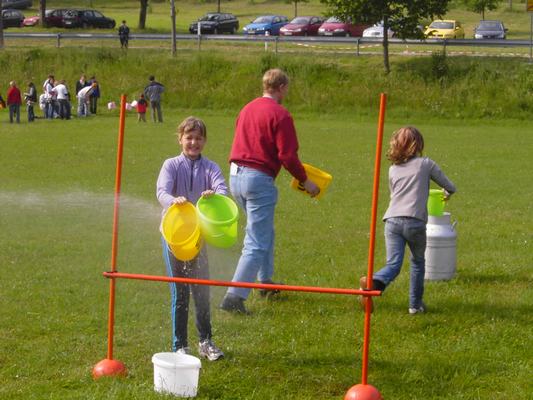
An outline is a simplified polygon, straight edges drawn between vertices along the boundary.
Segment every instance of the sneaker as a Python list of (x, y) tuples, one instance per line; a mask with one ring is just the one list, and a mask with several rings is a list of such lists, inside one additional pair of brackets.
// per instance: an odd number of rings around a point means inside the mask
[(189, 347), (187, 346), (183, 347), (182, 347), (176, 350), (175, 352), (179, 354), (191, 355), (191, 351)]
[(199, 342), (198, 348), (199, 350), (199, 355), (206, 358), (210, 361), (215, 361), (220, 359), (224, 357), (224, 353), (209, 339), (204, 340)]
[[(370, 311), (372, 314), (374, 307), (373, 302), (370, 297), (360, 296), (359, 297), (360, 308), (364, 311), (366, 311), (366, 305), (368, 300), (372, 301), (371, 302), (371, 307)], [(367, 277), (363, 275), (360, 279), (360, 290), (366, 290), (368, 289), (367, 284)]]
[(244, 299), (236, 295), (230, 293), (226, 293), (219, 307), (221, 309), (225, 311), (236, 313), (248, 314), (249, 313), (246, 309), (244, 305)]
[[(269, 297), (280, 293), (281, 291), (277, 289), (271, 289), (273, 290), (267, 289), (259, 289), (259, 293), (261, 297)], [(283, 285), (283, 283), (278, 283), (274, 282), (271, 280), (266, 280), (264, 281), (260, 281), (261, 284), (272, 284)]]
[(421, 313), (425, 313), (426, 311), (426, 307), (424, 303), (422, 302), (420, 306), (415, 308), (409, 308), (409, 314), (412, 315), (418, 314)]

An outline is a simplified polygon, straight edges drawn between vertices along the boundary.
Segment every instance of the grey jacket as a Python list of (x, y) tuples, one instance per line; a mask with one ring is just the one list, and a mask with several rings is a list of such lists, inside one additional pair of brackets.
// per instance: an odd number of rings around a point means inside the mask
[(383, 218), (383, 220), (393, 217), (412, 217), (427, 222), (428, 217), (427, 208), (427, 202), (429, 194), (430, 180), (432, 180), (451, 194), (456, 191), (455, 185), (451, 182), (434, 161), (426, 157), (415, 157), (404, 163), (391, 166), (389, 170), (389, 178), (390, 200), (389, 206)]
[(165, 89), (163, 85), (155, 81), (154, 81), (150, 83), (150, 84), (146, 86), (144, 90), (144, 94), (147, 100), (152, 102), (157, 101), (158, 103), (161, 99), (161, 95), (164, 91)]

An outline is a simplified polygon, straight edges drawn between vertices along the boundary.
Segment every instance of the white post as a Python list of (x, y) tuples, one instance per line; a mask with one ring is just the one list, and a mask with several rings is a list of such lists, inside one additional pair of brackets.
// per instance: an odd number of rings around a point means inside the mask
[[(265, 52), (269, 51), (268, 50), (268, 41), (265, 41)], [(269, 31), (265, 31), (265, 37), (266, 37), (270, 36), (270, 32)]]

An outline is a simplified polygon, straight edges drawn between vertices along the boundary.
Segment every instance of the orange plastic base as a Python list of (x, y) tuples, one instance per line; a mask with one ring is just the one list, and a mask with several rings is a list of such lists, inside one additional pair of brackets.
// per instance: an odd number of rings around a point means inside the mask
[(344, 400), (382, 400), (382, 397), (380, 393), (374, 386), (370, 385), (357, 384), (357, 385), (351, 387), (345, 395)]
[(127, 375), (127, 370), (125, 365), (121, 361), (110, 359), (103, 359), (94, 366), (92, 373), (94, 379), (99, 379), (97, 378), (108, 376), (114, 376), (123, 377)]

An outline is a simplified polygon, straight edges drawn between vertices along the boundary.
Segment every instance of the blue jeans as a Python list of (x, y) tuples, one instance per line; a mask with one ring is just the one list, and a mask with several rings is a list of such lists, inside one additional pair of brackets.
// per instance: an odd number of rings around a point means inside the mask
[(424, 289), (425, 259), (426, 239), (426, 222), (414, 218), (404, 217), (394, 217), (386, 220), (385, 229), (385, 238), (387, 259), (386, 264), (383, 268), (373, 275), (373, 279), (382, 282), (386, 288), (399, 274), (403, 263), (406, 243), (411, 251), (410, 266), (410, 283), (409, 308), (416, 308), (421, 306)]
[(13, 123), (14, 118), (16, 119), (16, 123), (20, 123), (20, 105), (18, 104), (10, 104), (9, 107), (9, 115), (10, 123)]
[[(274, 270), (274, 213), (278, 195), (277, 189), (274, 183), (274, 178), (256, 169), (239, 166), (235, 175), (230, 175), (230, 190), (235, 200), (246, 213), (247, 218), (246, 231), (241, 255), (232, 282), (255, 282), (256, 278), (261, 282), (271, 280)], [(244, 288), (229, 288), (227, 292), (246, 299), (250, 293), (250, 289)]]
[[(195, 322), (198, 333), (199, 341), (210, 339), (212, 335), (210, 315), (210, 287), (205, 285), (193, 285), (170, 282), (171, 300), (172, 340), (172, 350), (175, 351), (180, 348), (188, 346), (188, 324), (189, 302), (191, 293), (195, 304)], [(162, 238), (163, 257), (166, 265), (167, 273), (169, 277), (181, 277), (201, 279), (209, 279), (208, 260), (205, 245), (201, 250), (198, 256), (192, 260), (184, 262), (176, 259), (168, 247), (166, 241)]]

